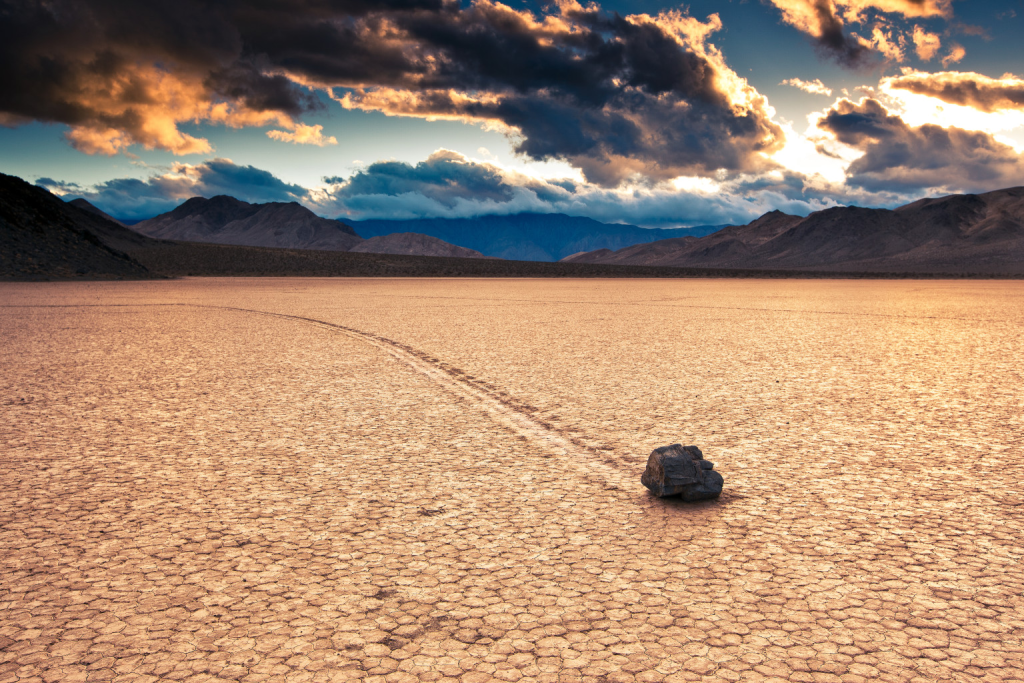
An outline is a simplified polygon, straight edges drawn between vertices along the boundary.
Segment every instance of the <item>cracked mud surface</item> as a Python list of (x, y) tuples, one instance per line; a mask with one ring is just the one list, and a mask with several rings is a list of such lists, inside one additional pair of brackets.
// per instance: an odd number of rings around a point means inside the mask
[[(1024, 680), (1024, 392), (1024, 284), (1010, 282), (194, 280), (173, 283), (0, 284), (0, 681), (290, 680), (450, 681), (849, 681)], [(652, 499), (638, 481), (649, 450), (672, 442), (697, 443), (726, 479), (719, 501), (690, 505)]]

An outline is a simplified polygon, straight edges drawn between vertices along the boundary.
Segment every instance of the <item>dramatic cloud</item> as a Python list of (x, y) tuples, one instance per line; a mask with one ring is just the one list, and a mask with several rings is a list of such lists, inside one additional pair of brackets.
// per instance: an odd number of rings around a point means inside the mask
[(812, 37), (819, 50), (846, 66), (855, 66), (861, 63), (869, 53), (868, 48), (857, 39), (846, 34), (843, 21), (838, 12), (836, 5), (830, 0), (771, 0), (772, 3), (782, 11), (783, 20)]
[(1024, 184), (1024, 160), (1014, 149), (996, 140), (987, 133), (929, 124), (913, 127), (874, 99), (866, 98), (857, 103), (845, 99), (839, 100), (817, 124), (820, 129), (832, 134), (840, 142), (864, 153), (847, 168), (849, 184), (871, 190), (892, 190), (910, 192), (932, 189), (951, 191), (981, 191)]
[(227, 159), (214, 159), (197, 165), (175, 164), (170, 172), (145, 179), (125, 178), (109, 180), (90, 189), (41, 177), (36, 183), (69, 198), (83, 197), (113, 216), (128, 219), (143, 219), (171, 210), (185, 200), (195, 196), (212, 197), (218, 195), (228, 195), (250, 202), (289, 202), (307, 199), (307, 191), (302, 186), (286, 183), (267, 171), (250, 166), (240, 166)]
[[(111, 215), (128, 219), (147, 218), (170, 210), (190, 197), (226, 194), (251, 202), (298, 201), (321, 216), (360, 219), (458, 218), (527, 212), (558, 213), (650, 227), (673, 227), (711, 224), (744, 223), (773, 209), (802, 214), (835, 205), (835, 187), (823, 192), (806, 187), (800, 175), (776, 171), (755, 176), (741, 175), (722, 181), (693, 177), (660, 183), (609, 189), (571, 179), (539, 179), (486, 162), (474, 161), (449, 150), (439, 150), (418, 164), (388, 161), (374, 163), (346, 178), (326, 177), (323, 186), (308, 189), (282, 181), (266, 171), (220, 159), (197, 165), (178, 164), (168, 172), (145, 179), (119, 178), (89, 188), (42, 177), (36, 182), (67, 199), (83, 197)], [(839, 187), (837, 196), (853, 201), (862, 200), (867, 194), (845, 194)], [(888, 195), (872, 195), (874, 203), (892, 203)]]
[(935, 98), (951, 104), (972, 107), (983, 112), (994, 112), (1000, 110), (1024, 110), (1024, 79), (1009, 74), (999, 79), (995, 79), (973, 72), (950, 72), (930, 73), (911, 71), (886, 80), (889, 87)]
[(323, 179), (332, 189), (331, 194), (335, 199), (344, 201), (355, 197), (382, 196), (392, 197), (413, 194), (418, 194), (451, 209), (459, 200), (505, 202), (513, 200), (517, 188), (529, 189), (542, 201), (549, 201), (574, 190), (574, 184), (566, 179), (555, 183), (505, 171), (494, 165), (471, 162), (461, 154), (447, 150), (440, 150), (414, 166), (405, 162), (387, 161), (377, 162), (347, 178), (331, 177)]
[(579, 168), (590, 181), (613, 187), (635, 174), (661, 179), (690, 174), (770, 169), (764, 155), (781, 147), (781, 129), (770, 120), (772, 112), (765, 99), (727, 67), (720, 52), (705, 41), (722, 26), (715, 15), (706, 24), (676, 12), (650, 16), (611, 17), (570, 2), (562, 3), (559, 14), (539, 20), (529, 13), (514, 11), (503, 5), (479, 0), (469, 9), (442, 18), (422, 17), (404, 24), (411, 39), (432, 41), (421, 48), (431, 56), (419, 72), (415, 88), (377, 85), (358, 86), (338, 99), (344, 106), (396, 115), (482, 122), (513, 133), (518, 140), (516, 151), (538, 160), (563, 159)]
[(819, 192), (805, 190), (801, 177), (776, 171), (758, 176), (738, 176), (722, 182), (693, 177), (675, 179), (671, 182), (610, 189), (571, 180), (544, 180), (530, 177), (487, 163), (476, 162), (452, 151), (440, 150), (416, 165), (399, 162), (378, 162), (346, 178), (325, 178), (329, 186), (321, 193), (313, 193), (318, 212), (357, 220), (375, 218), (401, 219), (431, 217), (458, 218), (527, 212), (558, 213), (587, 217), (606, 222), (623, 222), (649, 227), (670, 227), (703, 224), (744, 223), (773, 209), (804, 214), (836, 204)]
[[(857, 66), (863, 63), (873, 51), (892, 61), (904, 60), (907, 37), (892, 28), (880, 15), (895, 15), (908, 18), (952, 17), (952, 0), (770, 0), (782, 13), (783, 20), (812, 37), (817, 47), (825, 54), (846, 66)], [(867, 35), (863, 36), (847, 31), (847, 24), (870, 24)], [(915, 45), (919, 45), (913, 34)]]
[(920, 26), (914, 26), (913, 39), (917, 56), (923, 61), (930, 61), (941, 48), (941, 40), (939, 35), (927, 31)]
[(334, 136), (323, 136), (323, 126), (318, 124), (312, 126), (301, 124), (297, 124), (294, 131), (290, 132), (277, 130), (273, 130), (266, 132), (269, 138), (299, 144), (310, 144), (318, 146), (334, 145), (338, 143)]
[(947, 55), (943, 57), (941, 61), (944, 67), (949, 67), (949, 65), (961, 61), (966, 55), (966, 51), (960, 44), (952, 44), (950, 51)]
[(492, 0), (476, 0), (466, 8), (455, 0), (352, 0), (249, 3), (237, 0), (209, 4), (198, 0), (160, 0), (127, 4), (110, 0), (27, 0), (9, 5), (0, 24), (0, 109), (5, 121), (41, 120), (70, 124), (69, 142), (87, 153), (114, 154), (136, 144), (182, 154), (210, 152), (210, 144), (179, 129), (184, 121), (209, 122), (232, 126), (278, 126), (269, 136), (286, 142), (332, 144), (319, 128), (298, 123), (297, 117), (319, 105), (315, 90), (328, 92), (348, 107), (399, 115), (480, 122), (509, 132), (521, 153), (534, 159), (563, 159), (579, 167), (590, 180), (613, 187), (636, 174), (655, 179), (771, 169), (767, 156), (783, 144), (767, 100), (732, 71), (707, 37), (722, 27), (716, 15), (702, 22), (678, 12), (623, 17), (563, 0), (546, 16), (516, 10)]
[(831, 96), (833, 90), (827, 87), (819, 78), (812, 81), (806, 81), (795, 77), (781, 81), (780, 85), (788, 85), (812, 94)]

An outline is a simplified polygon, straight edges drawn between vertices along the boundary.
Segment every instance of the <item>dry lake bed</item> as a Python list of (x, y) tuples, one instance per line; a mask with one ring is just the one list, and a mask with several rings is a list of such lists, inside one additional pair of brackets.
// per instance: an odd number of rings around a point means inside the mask
[[(1024, 681), (1024, 282), (935, 281), (191, 279), (163, 282), (0, 284), (0, 681), (288, 680), (600, 682), (753, 681)], [(699, 445), (725, 478), (725, 493), (716, 501), (690, 505), (650, 497), (638, 480), (651, 449), (676, 442)]]

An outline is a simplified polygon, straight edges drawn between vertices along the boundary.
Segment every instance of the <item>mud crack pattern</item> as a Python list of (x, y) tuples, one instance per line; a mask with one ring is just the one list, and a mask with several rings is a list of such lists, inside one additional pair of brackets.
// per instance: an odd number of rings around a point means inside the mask
[[(1021, 680), (1024, 602), (1020, 359), (1024, 292), (1018, 283), (505, 282), (188, 280), (183, 282), (0, 286), (0, 682), (47, 680), (244, 680), (488, 681)], [(689, 506), (650, 499), (637, 480), (649, 449), (678, 440), (700, 443), (726, 477), (727, 495), (715, 502)]]

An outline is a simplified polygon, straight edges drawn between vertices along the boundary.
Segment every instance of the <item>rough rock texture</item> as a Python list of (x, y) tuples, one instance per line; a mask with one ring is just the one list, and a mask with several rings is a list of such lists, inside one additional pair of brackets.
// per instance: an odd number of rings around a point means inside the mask
[(704, 459), (701, 450), (696, 446), (683, 447), (679, 443), (655, 449), (650, 455), (641, 482), (658, 497), (678, 496), (687, 501), (696, 501), (717, 498), (721, 493), (724, 482), (723, 477), (713, 470), (713, 463)]

